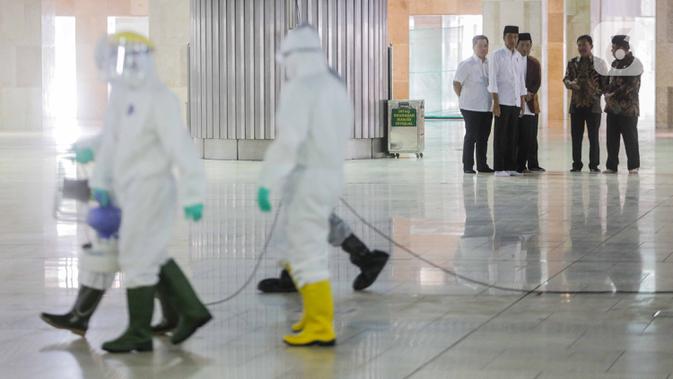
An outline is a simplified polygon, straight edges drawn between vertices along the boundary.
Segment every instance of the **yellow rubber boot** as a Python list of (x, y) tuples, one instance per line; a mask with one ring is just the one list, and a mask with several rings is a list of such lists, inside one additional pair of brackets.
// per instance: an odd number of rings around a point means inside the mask
[(323, 346), (333, 346), (336, 342), (336, 337), (333, 326), (334, 308), (331, 287), (329, 280), (326, 280), (305, 285), (300, 290), (304, 306), (302, 320), (292, 327), (304, 325), (299, 334), (285, 336), (282, 341), (291, 346), (310, 346), (314, 345)]

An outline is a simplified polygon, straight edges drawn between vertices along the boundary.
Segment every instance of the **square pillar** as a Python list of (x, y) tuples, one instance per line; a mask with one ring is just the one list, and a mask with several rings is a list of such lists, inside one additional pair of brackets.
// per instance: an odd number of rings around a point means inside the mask
[(558, 122), (564, 120), (565, 114), (565, 106), (564, 102), (565, 90), (562, 80), (565, 73), (565, 56), (564, 52), (565, 44), (565, 0), (547, 0), (547, 93), (545, 94), (547, 98), (547, 118), (549, 127), (564, 125)]
[(661, 129), (673, 129), (673, 3), (669, 0), (657, 0), (656, 5), (656, 46), (655, 65), (656, 69), (655, 73), (656, 81), (656, 112), (655, 116), (656, 128)]

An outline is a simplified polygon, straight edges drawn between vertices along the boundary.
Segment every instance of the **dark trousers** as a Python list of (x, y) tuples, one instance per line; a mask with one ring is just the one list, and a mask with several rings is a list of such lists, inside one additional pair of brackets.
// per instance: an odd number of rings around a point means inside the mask
[(599, 130), (601, 119), (601, 113), (593, 113), (589, 110), (583, 111), (577, 111), (570, 114), (571, 118), (572, 151), (573, 157), (573, 169), (583, 169), (582, 156), (582, 145), (585, 127), (586, 126), (590, 146), (589, 169), (598, 169), (600, 159), (599, 136)]
[(519, 119), (518, 159), (518, 170), (522, 171), (527, 168), (530, 169), (539, 168), (538, 155), (537, 129), (538, 125), (538, 115), (525, 115)]
[(613, 170), (617, 170), (619, 164), (620, 136), (623, 138), (627, 157), (627, 165), (629, 170), (638, 169), (640, 165), (639, 147), (637, 126), (638, 120), (638, 116), (628, 116), (613, 114), (607, 114), (607, 144), (608, 158), (606, 164), (607, 169)]
[(501, 114), (500, 117), (495, 117), (494, 136), (494, 171), (513, 171), (517, 170), (517, 161), (518, 127), (520, 108), (515, 106), (500, 105)]
[(487, 160), (487, 145), (491, 132), (492, 112), (481, 112), (465, 110), (461, 109), (465, 124), (465, 133), (463, 149), (463, 165), (465, 170), (472, 169), (474, 164), (475, 145), (476, 147), (476, 154), (477, 170), (483, 170), (488, 169)]

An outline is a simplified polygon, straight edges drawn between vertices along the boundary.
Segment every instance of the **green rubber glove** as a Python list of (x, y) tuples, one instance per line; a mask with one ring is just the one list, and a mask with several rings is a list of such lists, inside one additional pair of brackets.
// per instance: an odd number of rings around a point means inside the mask
[(271, 211), (272, 207), (271, 208), (271, 203), (269, 198), (270, 190), (264, 187), (260, 187), (258, 190), (258, 194), (257, 199), (258, 205), (261, 211), (266, 213)]
[(110, 195), (109, 191), (102, 189), (93, 188), (92, 191), (93, 196), (96, 201), (103, 207), (110, 205)]
[(78, 163), (85, 164), (90, 162), (94, 160), (94, 152), (91, 148), (87, 148), (77, 149), (76, 147), (75, 152), (75, 159)]
[(188, 220), (192, 220), (196, 222), (198, 222), (202, 217), (204, 205), (199, 203), (200, 204), (196, 204), (189, 206), (184, 207), (184, 211), (185, 217)]

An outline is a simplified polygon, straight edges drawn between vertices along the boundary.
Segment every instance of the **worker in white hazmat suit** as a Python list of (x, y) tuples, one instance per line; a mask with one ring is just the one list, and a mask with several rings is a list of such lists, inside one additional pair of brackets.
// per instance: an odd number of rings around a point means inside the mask
[[(106, 290), (112, 286), (116, 272), (100, 267), (88, 267), (85, 260), (81, 259), (79, 263), (78, 273), (79, 289), (77, 297), (70, 311), (64, 314), (41, 313), (40, 318), (52, 326), (70, 331), (83, 337), (88, 329), (88, 323)], [(95, 60), (101, 79), (110, 84), (109, 103), (118, 103), (117, 78), (109, 69), (111, 54), (111, 49), (115, 47), (115, 43), (107, 35), (98, 41), (95, 52)], [(177, 327), (178, 321), (178, 316), (167, 298), (166, 288), (160, 282), (157, 288), (157, 297), (159, 298), (162, 311), (162, 320), (157, 324), (152, 326), (152, 332), (156, 335), (166, 334)], [(101, 145), (102, 139), (102, 133), (92, 136), (79, 139), (73, 146), (76, 161), (81, 164), (93, 162)], [(104, 119), (104, 127), (114, 122), (114, 113), (110, 111), (112, 105), (106, 112)]]
[[(178, 200), (187, 219), (199, 221), (202, 215), (205, 192), (205, 177), (204, 170), (188, 133), (181, 120), (178, 100), (160, 81), (155, 73), (152, 53), (153, 45), (146, 37), (130, 32), (120, 32), (111, 37), (116, 49), (110, 70), (119, 77), (117, 101), (109, 103), (110, 113), (113, 120), (104, 130), (96, 165), (91, 180), (92, 193), (103, 207), (110, 202), (110, 192), (114, 192), (123, 215), (119, 233), (119, 265), (125, 275), (129, 313), (129, 325), (125, 333), (115, 340), (103, 343), (103, 349), (110, 352), (152, 351), (151, 322), (157, 284), (164, 286), (180, 319), (170, 341), (179, 344), (211, 319), (211, 315), (195, 294), (189, 282), (177, 265), (167, 254)], [(173, 170), (178, 172), (179, 188)]]
[(347, 140), (354, 121), (352, 105), (343, 82), (329, 70), (316, 30), (305, 24), (289, 32), (281, 46), (278, 58), (285, 68), (286, 80), (281, 95), (277, 119), (278, 136), (268, 149), (260, 176), (260, 187), (258, 191), (258, 203), (262, 211), (271, 211), (270, 192), (280, 189), (282, 205), (274, 239), (270, 245), (283, 251), (284, 255), (283, 263), (292, 277), (301, 295), (304, 309), (301, 320), (291, 328), (298, 334), (284, 336), (284, 342), (293, 346), (321, 345), (330, 346), (335, 344), (336, 338), (333, 325), (334, 308), (327, 264), (329, 217), (342, 191), (343, 183), (343, 168)]

